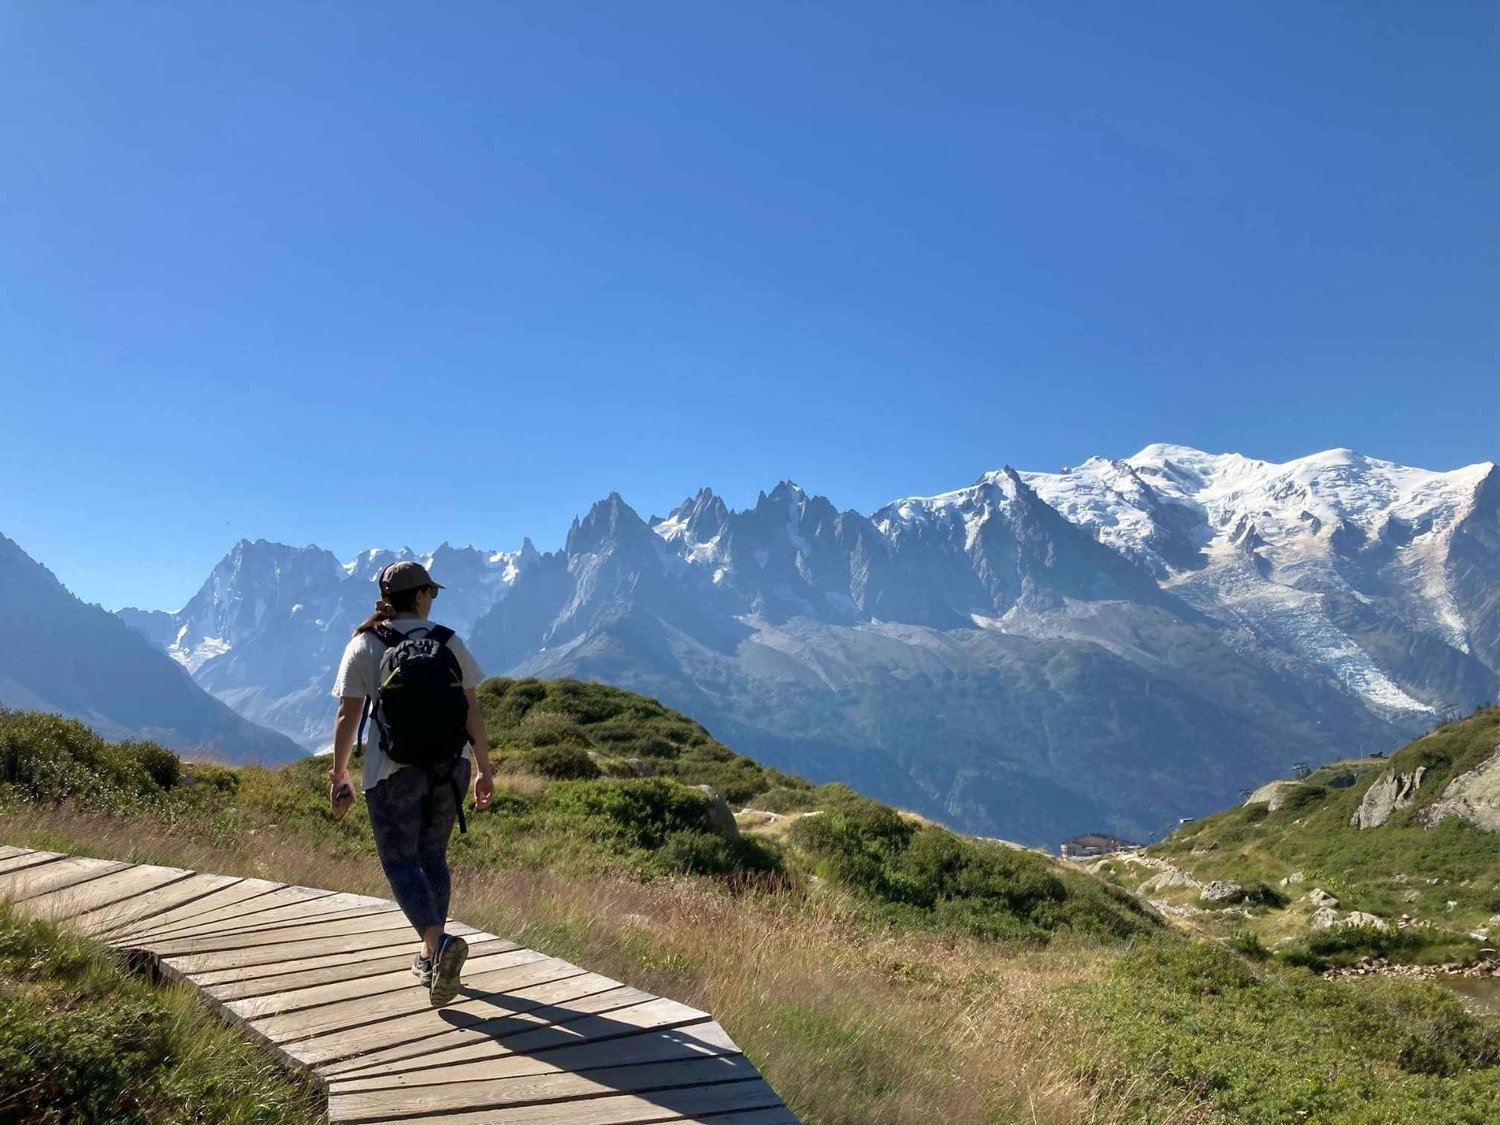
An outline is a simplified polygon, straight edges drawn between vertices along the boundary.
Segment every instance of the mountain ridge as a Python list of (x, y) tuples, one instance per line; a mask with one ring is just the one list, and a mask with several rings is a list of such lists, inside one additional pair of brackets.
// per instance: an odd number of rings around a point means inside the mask
[[(658, 696), (775, 764), (823, 781), (849, 775), (875, 794), (979, 832), (1035, 839), (1076, 827), (1139, 833), (1222, 800), (1248, 777), (1285, 770), (1284, 757), (1323, 757), (1399, 744), (1449, 701), (1475, 706), (1495, 697), (1500, 603), (1489, 591), (1500, 574), (1500, 487), (1493, 464), (1434, 474), (1338, 449), (1281, 464), (1160, 444), (1114, 462), (1096, 457), (1062, 475), (999, 469), (954, 492), (896, 500), (865, 516), (783, 481), (739, 512), (704, 487), (662, 517), (643, 518), (615, 491), (574, 520), (559, 551), (480, 552), (468, 547), (425, 557), (449, 587), (437, 615), (463, 632), (489, 673), (594, 677)], [(330, 728), (327, 683), (343, 639), (374, 598), (369, 579), (393, 552), (361, 554), (321, 596), (338, 610), (314, 615), (322, 634), (296, 642), (287, 599), (271, 600), (285, 620), (209, 655), (195, 674), (221, 697), (317, 746)], [(297, 666), (296, 684), (271, 680), (257, 646)], [(216, 595), (206, 600), (243, 624), (258, 601)], [(211, 614), (188, 630), (194, 645), (224, 641)], [(138, 613), (130, 618), (160, 638), (164, 622)], [(1033, 809), (1028, 792), (1050, 794)]]

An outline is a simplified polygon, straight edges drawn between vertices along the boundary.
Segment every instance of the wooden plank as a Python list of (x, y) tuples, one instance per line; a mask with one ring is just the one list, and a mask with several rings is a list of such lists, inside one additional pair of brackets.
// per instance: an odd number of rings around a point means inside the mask
[[(497, 1027), (530, 1028), (546, 1020), (545, 1014), (526, 1019), (528, 1013), (566, 1002), (571, 1009), (585, 1005), (601, 997), (616, 997), (623, 987), (600, 975), (584, 973), (579, 976), (523, 988), (514, 988), (504, 996), (510, 1015), (486, 1017), (483, 1011), (458, 1014), (458, 1019), (433, 1020), (430, 1013), (419, 1013), (384, 1022), (376, 1026), (284, 1045), (283, 1050), (300, 1061), (319, 1067), (322, 1074), (340, 1073), (393, 1064), (438, 1051), (461, 1035), (463, 1043), (479, 1042), (489, 1054), (497, 1049), (490, 1033)], [(632, 1001), (613, 1001), (622, 1006)]]
[(367, 935), (400, 933), (413, 941), (420, 939), (402, 914), (396, 913), (324, 924), (315, 916), (311, 916), (295, 927), (258, 932), (241, 933), (232, 929), (213, 932), (195, 937), (175, 939), (152, 939), (147, 945), (160, 957), (173, 957), (190, 954), (253, 949), (305, 942), (312, 939), (333, 943), (342, 938), (357, 939)]
[(162, 966), (175, 976), (190, 977), (199, 972), (288, 962), (310, 957), (333, 955), (347, 956), (354, 953), (378, 950), (393, 952), (403, 948), (413, 952), (419, 946), (419, 940), (414, 933), (394, 930), (332, 939), (320, 938), (314, 935), (302, 941), (283, 944), (206, 952), (177, 954), (160, 958)]
[(179, 907), (165, 911), (158, 917), (142, 918), (121, 931), (121, 939), (142, 939), (154, 934), (169, 932), (174, 927), (191, 920), (214, 916), (225, 916), (238, 909), (248, 907), (250, 902), (285, 885), (258, 879), (237, 879), (231, 884), (200, 901), (187, 903)]
[[(457, 1001), (441, 1009), (433, 1009), (419, 988), (405, 988), (398, 991), (312, 1009), (250, 1020), (256, 1029), (277, 1043), (288, 1043), (335, 1031), (345, 1030), (404, 1015), (423, 1015), (443, 1026), (452, 1026), (453, 1016), (483, 1008), (493, 1009), (496, 992)], [(545, 959), (494, 972), (491, 977), (521, 984), (545, 982), (583, 974), (584, 970), (564, 962)], [(445, 1019), (438, 1018), (439, 1010), (447, 1015)]]
[[(685, 1026), (710, 1022), (708, 1015), (625, 985), (572, 1000), (558, 1001), (512, 1015), (492, 1017), (468, 1026), (449, 1027), (444, 1035), (420, 1044), (416, 1055), (405, 1045), (372, 1051), (350, 1068), (322, 1071), (328, 1077), (372, 1074), (372, 1067), (387, 1068), (398, 1064), (408, 1073), (466, 1063), (627, 1036), (654, 1029)], [(468, 1032), (460, 1040), (455, 1031)]]
[(258, 915), (284, 905), (306, 903), (309, 899), (303, 888), (261, 880), (246, 879), (246, 883), (255, 891), (236, 901), (225, 903), (222, 909), (201, 917), (176, 918), (150, 930), (154, 937), (165, 938), (182, 929), (189, 929), (208, 922), (225, 923)]
[(28, 916), (56, 921), (68, 919), (92, 910), (126, 901), (134, 897), (193, 877), (193, 873), (180, 869), (149, 866), (131, 866), (79, 883), (53, 889), (28, 898), (20, 907)]
[[(280, 886), (274, 890), (258, 895), (231, 909), (153, 929), (151, 936), (153, 941), (185, 940), (214, 933), (235, 930), (246, 930), (263, 925), (273, 925), (280, 921), (322, 916), (324, 910), (321, 903), (334, 897), (333, 892), (311, 898), (303, 887)], [(329, 913), (338, 913), (337, 907), (328, 909)]]
[(61, 859), (66, 857), (61, 853), (43, 851), (19, 850), (0, 860), (0, 874)]
[[(356, 961), (342, 955), (320, 958), (304, 959), (297, 968), (278, 966), (262, 966), (213, 974), (196, 974), (194, 982), (217, 999), (224, 1002), (382, 974), (400, 969), (409, 969), (415, 949), (404, 949), (398, 954), (371, 957)], [(498, 939), (470, 943), (470, 957), (474, 958), (521, 949), (515, 943)]]
[(0, 876), (0, 900), (18, 903), (50, 890), (79, 883), (134, 866), (120, 861), (107, 861), (78, 857), (63, 857), (53, 862)]
[(163, 948), (173, 944), (182, 944), (223, 937), (242, 942), (263, 937), (270, 939), (282, 932), (304, 930), (313, 927), (331, 936), (364, 932), (376, 928), (392, 928), (393, 923), (414, 933), (399, 909), (391, 903), (382, 908), (362, 907), (342, 910), (332, 909), (325, 911), (304, 907), (297, 913), (260, 921), (231, 922), (205, 925), (197, 930), (152, 937), (153, 946)]
[(99, 907), (81, 914), (73, 920), (73, 927), (85, 935), (101, 940), (113, 941), (135, 923), (186, 903), (198, 901), (225, 887), (240, 882), (236, 877), (195, 874), (188, 878), (171, 883), (127, 901)]
[(660, 1122), (706, 1119), (711, 1122), (714, 1115), (753, 1109), (783, 1108), (781, 1101), (762, 1079), (644, 1094), (625, 1094), (505, 1108), (470, 1110), (418, 1116), (385, 1115), (365, 1118), (358, 1125), (550, 1125), (649, 1125)]
[(361, 1076), (329, 1079), (329, 1093), (353, 1093), (405, 1089), (562, 1072), (587, 1072), (603, 1068), (741, 1054), (737, 1046), (716, 1022), (683, 1029), (643, 1032), (629, 1037), (593, 1042), (527, 1055), (503, 1055), (469, 1062), (409, 1071), (396, 1065)]
[[(300, 899), (263, 903), (253, 913), (238, 915), (211, 915), (157, 930), (153, 935), (155, 940), (183, 940), (218, 932), (246, 933), (301, 924), (310, 918), (328, 921), (397, 912), (400, 908), (388, 900), (373, 899), (363, 896), (330, 894), (313, 900)], [(303, 888), (284, 888), (294, 894)]]
[(564, 1071), (481, 1082), (469, 1082), (407, 1089), (338, 1094), (330, 1091), (328, 1110), (331, 1120), (354, 1122), (400, 1115), (415, 1115), (489, 1108), (497, 1109), (621, 1093), (640, 1093), (759, 1079), (758, 1071), (741, 1055), (735, 1055), (604, 1069), (585, 1074)]
[[(406, 992), (419, 983), (410, 970), (410, 956), (405, 963), (384, 972), (369, 972), (356, 978), (322, 983), (300, 988), (288, 988), (253, 997), (229, 1000), (216, 990), (208, 990), (218, 999), (227, 1000), (226, 1008), (241, 1019), (252, 1020), (350, 1001), (369, 1001), (390, 992)], [(543, 955), (532, 950), (520, 949), (477, 956), (472, 952), (464, 968), (463, 978), (466, 991), (480, 987), (475, 978), (482, 979), (493, 970), (509, 968), (545, 960)], [(369, 964), (360, 966), (368, 970)]]

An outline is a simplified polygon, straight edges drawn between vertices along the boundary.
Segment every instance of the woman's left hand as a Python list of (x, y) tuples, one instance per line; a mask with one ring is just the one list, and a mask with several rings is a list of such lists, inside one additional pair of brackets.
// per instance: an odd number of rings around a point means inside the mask
[(493, 798), (493, 779), (490, 771), (482, 771), (476, 777), (474, 784), (475, 807), (480, 810), (488, 808)]

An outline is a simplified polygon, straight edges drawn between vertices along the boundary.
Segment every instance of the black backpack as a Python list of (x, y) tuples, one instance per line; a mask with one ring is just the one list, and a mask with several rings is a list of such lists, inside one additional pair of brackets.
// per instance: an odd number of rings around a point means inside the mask
[[(382, 621), (371, 631), (387, 647), (381, 659), (375, 695), (367, 698), (359, 736), (362, 743), (365, 718), (373, 715), (382, 751), (397, 764), (427, 768), (436, 773), (439, 767), (448, 766), (464, 752), (469, 740), (467, 731), (468, 707), (460, 664), (447, 643), (455, 633), (443, 626), (421, 627), (406, 635)], [(462, 799), (455, 780), (454, 789), (458, 799), (460, 830), (465, 830)]]

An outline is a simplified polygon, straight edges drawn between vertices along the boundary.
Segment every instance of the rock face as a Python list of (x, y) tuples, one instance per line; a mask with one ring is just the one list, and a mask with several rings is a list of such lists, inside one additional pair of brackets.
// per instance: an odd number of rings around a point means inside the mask
[(1420, 822), (1426, 827), (1432, 827), (1447, 816), (1456, 816), (1488, 831), (1500, 831), (1500, 746), (1476, 768), (1454, 778), (1449, 783), (1440, 799), (1421, 811)]
[(1269, 811), (1274, 812), (1284, 807), (1290, 794), (1310, 787), (1301, 782), (1282, 779), (1273, 781), (1259, 787), (1244, 802), (1245, 806), (1262, 803), (1267, 804)]
[(1242, 886), (1234, 883), (1219, 881), (1213, 881), (1204, 886), (1200, 896), (1201, 901), (1214, 906), (1231, 905), (1242, 901), (1245, 897), (1245, 892)]
[(1396, 809), (1408, 807), (1413, 803), (1427, 767), (1418, 767), (1412, 774), (1404, 774), (1392, 770), (1383, 775), (1366, 793), (1350, 822), (1352, 826), (1363, 830), (1378, 827), (1384, 824)]

